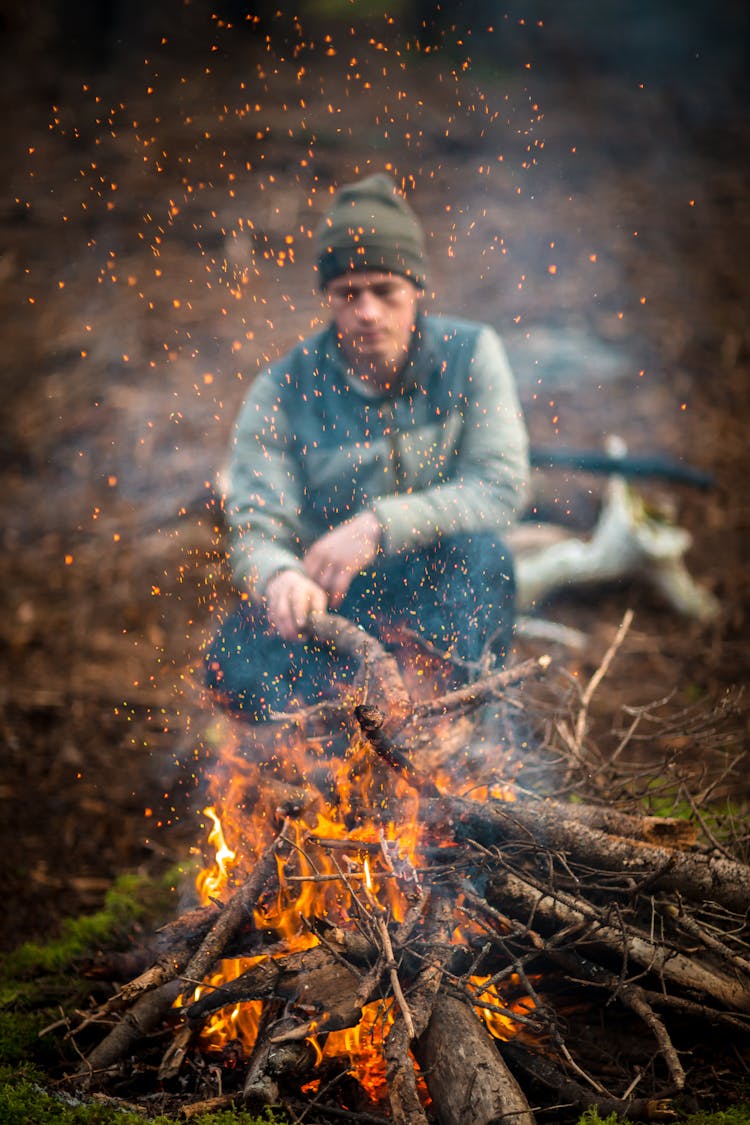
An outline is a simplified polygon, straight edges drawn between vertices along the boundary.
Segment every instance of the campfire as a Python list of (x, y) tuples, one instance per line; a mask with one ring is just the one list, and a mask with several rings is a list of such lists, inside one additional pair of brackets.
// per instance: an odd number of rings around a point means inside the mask
[[(536, 795), (517, 782), (530, 750), (507, 719), (507, 694), (514, 685), (546, 673), (549, 658), (532, 659), (500, 671), (484, 669), (467, 686), (442, 691), (437, 658), (421, 650), (404, 670), (375, 639), (336, 616), (314, 621), (318, 638), (358, 656), (361, 681), (341, 698), (289, 713), (261, 731), (248, 730), (227, 748), (206, 819), (213, 858), (197, 879), (200, 902), (158, 931), (142, 972), (79, 1018), (72, 1031), (84, 1057), (75, 1080), (79, 1087), (163, 1109), (179, 1105), (184, 1118), (221, 1105), (282, 1106), (293, 1120), (395, 1122), (410, 1125), (509, 1122), (526, 1125), (546, 1111), (547, 1120), (566, 1121), (591, 1104), (641, 1120), (673, 1120), (672, 1105), (686, 1088), (686, 1053), (711, 1027), (746, 1049), (750, 1031), (750, 960), (746, 946), (750, 869), (732, 856), (695, 809), (697, 823), (622, 812), (609, 804)], [(582, 696), (577, 720), (560, 728), (574, 764), (586, 763), (586, 710), (597, 681), (595, 676)], [(625, 621), (597, 675), (602, 677), (628, 626)], [(608, 1049), (600, 1040), (613, 1022), (621, 1038)], [(696, 844), (698, 828), (709, 842)]]

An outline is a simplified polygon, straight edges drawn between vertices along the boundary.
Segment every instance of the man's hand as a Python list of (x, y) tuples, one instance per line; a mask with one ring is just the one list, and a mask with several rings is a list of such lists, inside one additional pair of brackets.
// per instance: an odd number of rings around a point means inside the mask
[(289, 569), (278, 572), (270, 581), (266, 589), (267, 615), (270, 623), (284, 640), (296, 640), (307, 634), (310, 616), (314, 612), (325, 612), (328, 607), (328, 597), (324, 589), (309, 577), (297, 570)]
[(375, 512), (365, 511), (320, 538), (304, 556), (303, 563), (305, 574), (327, 593), (331, 608), (338, 608), (342, 602), (354, 577), (374, 560), (380, 547), (382, 529)]

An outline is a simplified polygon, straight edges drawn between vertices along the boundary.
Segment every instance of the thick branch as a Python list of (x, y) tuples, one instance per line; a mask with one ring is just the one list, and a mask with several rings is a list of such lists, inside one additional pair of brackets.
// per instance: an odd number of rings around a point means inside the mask
[(494, 1125), (502, 1120), (516, 1125), (534, 1125), (534, 1119), (526, 1099), (502, 1058), (500, 1045), (491, 1039), (486, 1029), (466, 1002), (442, 993), (436, 998), (428, 1028), (416, 1045), (416, 1054), (429, 1088), (438, 1122), (442, 1125), (461, 1125), (469, 1121), (474, 1125)]
[(390, 1104), (393, 1119), (396, 1125), (427, 1125), (427, 1119), (422, 1109), (417, 1091), (415, 1072), (409, 1053), (410, 1037), (422, 1035), (429, 1021), (435, 997), (442, 980), (443, 969), (452, 951), (449, 944), (451, 908), (447, 899), (433, 895), (430, 901), (426, 923), (427, 935), (436, 943), (431, 946), (408, 998), (412, 1027), (408, 1027), (401, 1014), (397, 1014), (386, 1041), (385, 1052)]
[(122, 1017), (101, 1043), (91, 1051), (79, 1068), (78, 1075), (88, 1083), (94, 1080), (97, 1073), (114, 1065), (137, 1043), (154, 1030), (161, 1022), (173, 1004), (180, 992), (180, 981), (174, 980), (144, 994), (136, 1002)]
[(367, 670), (376, 694), (389, 715), (396, 719), (405, 717), (411, 708), (410, 699), (395, 659), (376, 638), (347, 619), (337, 614), (316, 614), (312, 614), (311, 623), (312, 634), (318, 641), (330, 645), (343, 654), (355, 657)]
[[(282, 957), (270, 958), (254, 965), (237, 978), (217, 988), (209, 990), (188, 1008), (187, 1017), (192, 1022), (200, 1021), (221, 1008), (244, 1001), (274, 997), (309, 1008), (314, 1007), (326, 1012), (326, 1023), (330, 1031), (329, 1021), (335, 1018), (336, 1026), (351, 1026), (349, 1022), (340, 1023), (342, 1019), (351, 1017), (355, 1023), (359, 1017), (351, 1002), (356, 992), (359, 978), (358, 973), (326, 946), (321, 945)], [(371, 946), (357, 935), (349, 934), (351, 942), (341, 947), (342, 954), (358, 954), (365, 962), (368, 955), (374, 953)]]
[(457, 797), (445, 797), (433, 803), (426, 814), (428, 824), (451, 827), (456, 839), (473, 838), (486, 846), (509, 842), (534, 842), (537, 846), (565, 853), (570, 860), (592, 867), (633, 876), (656, 873), (651, 889), (677, 890), (685, 897), (699, 902), (714, 901), (742, 915), (750, 911), (750, 866), (720, 857), (688, 853), (641, 843), (592, 828), (571, 816), (564, 816), (560, 805), (552, 806), (543, 801), (523, 800), (511, 802), (493, 801), (482, 803)]
[(185, 995), (195, 982), (203, 979), (223, 953), (228, 943), (243, 921), (249, 914), (261, 893), (266, 882), (276, 872), (276, 852), (279, 844), (286, 839), (286, 822), (277, 838), (267, 847), (245, 881), (224, 907), (205, 938), (185, 969), (184, 976), (189, 983)]
[(705, 994), (738, 1011), (750, 1012), (750, 991), (742, 982), (705, 967), (695, 960), (650, 940), (627, 926), (618, 928), (606, 923), (598, 910), (581, 899), (575, 899), (561, 892), (543, 891), (516, 875), (504, 871), (497, 879), (496, 889), (502, 896), (508, 910), (511, 904), (533, 918), (535, 928), (557, 929), (574, 926), (585, 927), (585, 935), (576, 939), (580, 949), (584, 942), (588, 948), (602, 948), (627, 959), (658, 975), (663, 982)]

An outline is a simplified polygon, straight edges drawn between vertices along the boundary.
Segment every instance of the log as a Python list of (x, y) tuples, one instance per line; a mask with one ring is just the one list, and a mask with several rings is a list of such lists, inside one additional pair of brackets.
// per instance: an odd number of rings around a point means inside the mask
[(272, 1037), (276, 1033), (286, 1030), (285, 1026), (294, 1022), (279, 1016), (284, 1007), (277, 1002), (271, 1002), (265, 1006), (254, 1050), (249, 1063), (243, 1086), (243, 1100), (247, 1105), (260, 1109), (267, 1105), (278, 1105), (280, 1100), (280, 1082), (285, 1079), (296, 1078), (300, 1082), (312, 1068), (315, 1060), (315, 1050), (308, 1041), (275, 1044)]
[(383, 706), (387, 714), (396, 722), (406, 717), (410, 711), (411, 703), (396, 660), (377, 639), (347, 619), (337, 614), (314, 613), (310, 620), (312, 636), (318, 641), (332, 646), (341, 652), (356, 658), (369, 675), (371, 687), (370, 697), (375, 696), (375, 702)]
[(456, 839), (474, 839), (486, 846), (506, 843), (511, 840), (565, 853), (569, 860), (608, 872), (617, 871), (632, 878), (646, 874), (654, 876), (649, 888), (678, 891), (684, 898), (701, 903), (713, 901), (740, 915), (750, 913), (750, 866), (721, 857), (687, 853), (616, 836), (588, 826), (572, 816), (564, 817), (559, 807), (548, 807), (545, 801), (528, 800), (476, 802), (465, 798), (445, 796), (438, 800), (430, 801), (424, 814), (426, 822), (432, 827), (451, 828)]
[(499, 1125), (502, 1121), (518, 1125), (534, 1125), (534, 1118), (527, 1101), (516, 1081), (503, 1060), (499, 1044), (490, 1037), (485, 1027), (466, 1002), (443, 992), (436, 998), (428, 1028), (415, 1045), (415, 1051), (432, 1098), (434, 1111), (440, 1125)]
[(327, 947), (320, 945), (284, 957), (270, 958), (252, 967), (235, 979), (219, 987), (208, 991), (189, 1007), (186, 1014), (189, 1021), (195, 1023), (202, 1021), (210, 1014), (224, 1007), (250, 1000), (279, 998), (299, 1007), (325, 1012), (325, 1018), (318, 1017), (318, 1022), (327, 1028), (354, 1026), (361, 1017), (361, 1007), (352, 1005), (360, 975)]
[(442, 980), (444, 966), (450, 957), (453, 948), (448, 944), (452, 911), (447, 899), (433, 895), (430, 901), (426, 925), (428, 936), (435, 944), (431, 945), (408, 999), (411, 1022), (410, 1027), (401, 1012), (397, 1013), (387, 1038), (385, 1046), (386, 1069), (389, 1099), (393, 1121), (398, 1125), (427, 1125), (427, 1118), (422, 1108), (418, 1094), (414, 1066), (409, 1054), (410, 1039), (422, 1035), (429, 1021), (434, 1001)]
[(189, 911), (161, 928), (157, 933), (158, 944), (161, 948), (159, 955), (152, 966), (133, 980), (124, 985), (113, 1000), (125, 1005), (133, 1002), (141, 994), (166, 983), (179, 976), (188, 963), (196, 948), (205, 938), (218, 917), (219, 912), (216, 906), (205, 906)]
[(494, 879), (493, 891), (500, 896), (508, 911), (512, 906), (533, 918), (535, 929), (551, 931), (577, 927), (581, 931), (575, 939), (579, 949), (585, 944), (589, 949), (602, 950), (634, 962), (649, 972), (657, 975), (662, 983), (710, 996), (726, 1006), (742, 1012), (750, 1012), (750, 988), (736, 977), (730, 977), (712, 968), (708, 969), (699, 962), (645, 936), (625, 925), (617, 927), (607, 924), (601, 911), (586, 902), (559, 891), (542, 890), (515, 874), (504, 872)]
[(625, 812), (613, 807), (580, 802), (572, 803), (558, 801), (552, 798), (541, 798), (511, 783), (503, 783), (503, 789), (512, 794), (512, 801), (502, 803), (514, 807), (521, 804), (530, 809), (543, 808), (545, 817), (553, 815), (566, 820), (574, 820), (611, 835), (642, 841), (659, 846), (684, 849), (693, 845), (697, 837), (697, 827), (692, 821), (680, 818), (641, 815)]
[(286, 840), (287, 821), (279, 834), (265, 850), (242, 885), (234, 894), (219, 914), (205, 938), (185, 969), (184, 976), (187, 986), (182, 997), (187, 995), (190, 989), (201, 982), (222, 954), (244, 918), (248, 917), (267, 881), (276, 871), (276, 852), (279, 845)]
[(180, 993), (180, 981), (172, 980), (142, 995), (122, 1017), (101, 1043), (91, 1051), (78, 1068), (77, 1073), (84, 1086), (88, 1086), (100, 1071), (105, 1071), (115, 1064), (135, 1045), (158, 1027)]

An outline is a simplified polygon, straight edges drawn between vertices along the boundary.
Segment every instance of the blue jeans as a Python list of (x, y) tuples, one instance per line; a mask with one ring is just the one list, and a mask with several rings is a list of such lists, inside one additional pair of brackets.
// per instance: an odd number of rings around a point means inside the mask
[[(405, 626), (422, 636), (439, 650), (467, 663), (477, 661), (489, 642), (497, 666), (505, 660), (512, 640), (514, 613), (514, 579), (511, 555), (497, 536), (483, 533), (447, 537), (428, 547), (408, 551), (379, 561), (355, 577), (338, 612), (377, 637), (383, 628)], [(205, 658), (207, 686), (225, 707), (250, 721), (267, 720), (270, 711), (284, 711), (293, 697), (308, 704), (333, 695), (337, 687), (350, 682), (357, 671), (352, 662), (311, 641), (283, 641), (270, 626), (263, 607), (244, 602), (232, 612), (208, 648)]]

